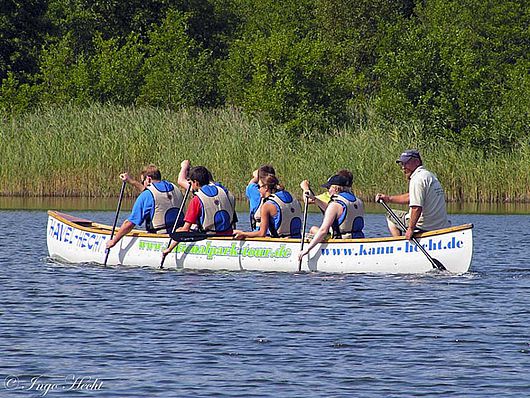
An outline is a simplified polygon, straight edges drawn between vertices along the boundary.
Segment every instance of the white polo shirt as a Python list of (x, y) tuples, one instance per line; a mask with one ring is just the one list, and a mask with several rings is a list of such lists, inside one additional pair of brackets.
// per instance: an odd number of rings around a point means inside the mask
[[(425, 169), (423, 166), (419, 166), (412, 174), (409, 183), (409, 206), (422, 206), (422, 213), (417, 223), (417, 228), (427, 231), (449, 227), (450, 226), (447, 215), (444, 191), (436, 176), (431, 172)], [(407, 217), (410, 218), (410, 208)]]

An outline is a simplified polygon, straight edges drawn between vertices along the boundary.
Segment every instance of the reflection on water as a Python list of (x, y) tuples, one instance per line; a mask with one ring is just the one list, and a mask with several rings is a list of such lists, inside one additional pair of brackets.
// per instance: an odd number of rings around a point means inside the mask
[[(4, 197), (0, 196), (0, 209), (39, 210), (46, 210), (50, 209), (71, 211), (72, 210), (115, 210), (117, 205), (117, 198), (98, 198), (76, 197)], [(454, 214), (530, 214), (530, 203), (448, 203), (448, 212)], [(371, 203), (365, 203), (366, 212), (371, 213), (384, 213), (383, 209), (379, 204)], [(130, 210), (134, 202), (134, 198), (124, 198), (122, 205), (122, 210)], [(247, 202), (244, 198), (238, 200), (237, 210), (241, 212), (248, 211)]]

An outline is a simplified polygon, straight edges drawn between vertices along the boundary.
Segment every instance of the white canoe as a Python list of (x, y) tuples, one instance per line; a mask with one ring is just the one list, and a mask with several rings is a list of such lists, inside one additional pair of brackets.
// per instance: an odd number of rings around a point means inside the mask
[[(227, 237), (214, 237), (195, 242), (181, 242), (165, 260), (163, 268), (172, 269), (218, 270), (246, 270), (292, 272), (298, 271), (298, 254), (300, 250), (300, 239), (255, 238), (240, 241)], [(400, 238), (381, 238), (351, 239), (331, 239), (315, 247), (302, 263), (302, 271), (317, 271), (335, 273), (425, 273), (433, 270), (432, 264), (413, 242)], [(72, 263), (92, 263), (103, 264), (105, 257), (105, 245), (110, 237), (112, 227), (54, 211), (48, 211), (47, 244), (50, 257), (57, 260)], [(473, 247), (471, 223), (417, 235), (418, 240), (431, 256), (442, 263), (450, 273), (465, 273), (470, 269)], [(167, 247), (169, 235), (157, 235), (138, 230), (134, 230), (127, 235), (110, 251), (107, 265), (145, 266), (159, 268), (161, 259), (161, 251)]]

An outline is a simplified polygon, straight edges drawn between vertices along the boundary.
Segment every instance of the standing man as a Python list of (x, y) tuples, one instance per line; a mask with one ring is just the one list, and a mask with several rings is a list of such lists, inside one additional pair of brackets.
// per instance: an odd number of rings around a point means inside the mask
[(407, 228), (406, 231), (402, 231), (387, 214), (387, 221), (390, 232), (394, 237), (401, 236), (404, 232), (406, 239), (410, 240), (415, 232), (427, 231), (445, 228), (449, 226), (449, 222), (447, 216), (444, 191), (440, 183), (435, 175), (423, 167), (420, 153), (416, 150), (412, 149), (404, 151), (396, 161), (400, 165), (407, 180), (409, 180), (409, 192), (398, 195), (392, 196), (380, 193), (376, 195), (376, 202), (382, 199), (385, 203), (404, 204), (408, 204), (409, 208), (409, 212), (399, 211), (395, 211), (396, 214)]
[(143, 189), (134, 204), (130, 215), (123, 223), (113, 239), (107, 242), (106, 247), (110, 249), (118, 243), (121, 238), (132, 230), (137, 225), (141, 225), (145, 222), (147, 232), (167, 234), (172, 230), (178, 213), (183, 201), (183, 196), (180, 190), (172, 183), (161, 179), (161, 173), (157, 166), (151, 164), (143, 169), (141, 173), (141, 182), (134, 180), (126, 172), (120, 175), (121, 180), (129, 183), (139, 189)]

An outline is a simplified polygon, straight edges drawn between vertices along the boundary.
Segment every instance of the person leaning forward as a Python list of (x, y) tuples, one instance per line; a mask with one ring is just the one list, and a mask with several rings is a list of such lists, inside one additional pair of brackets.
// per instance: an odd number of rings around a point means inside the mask
[(183, 201), (183, 196), (180, 190), (172, 183), (166, 180), (162, 180), (161, 173), (157, 166), (152, 164), (143, 168), (141, 175), (141, 182), (137, 181), (130, 177), (128, 173), (124, 173), (120, 174), (120, 179), (125, 182), (129, 183), (138, 189), (143, 189), (134, 204), (130, 215), (123, 223), (113, 239), (107, 242), (106, 248), (111, 248), (117, 244), (121, 238), (132, 230), (137, 225), (142, 225), (145, 221), (146, 231), (153, 233), (169, 233), (172, 229), (178, 213)]
[(405, 232), (406, 239), (410, 240), (415, 232), (428, 231), (445, 228), (450, 225), (447, 215), (444, 190), (436, 176), (431, 172), (424, 168), (420, 154), (416, 149), (410, 149), (403, 152), (395, 162), (400, 165), (405, 176), (409, 183), (409, 192), (398, 195), (390, 195), (379, 193), (375, 197), (376, 202), (382, 200), (387, 203), (400, 204), (408, 204), (409, 208), (408, 212), (400, 211), (395, 211), (396, 215), (402, 220), (403, 224), (407, 227), (406, 231), (402, 231), (389, 215), (387, 215), (387, 222), (390, 233), (395, 237), (400, 236)]

